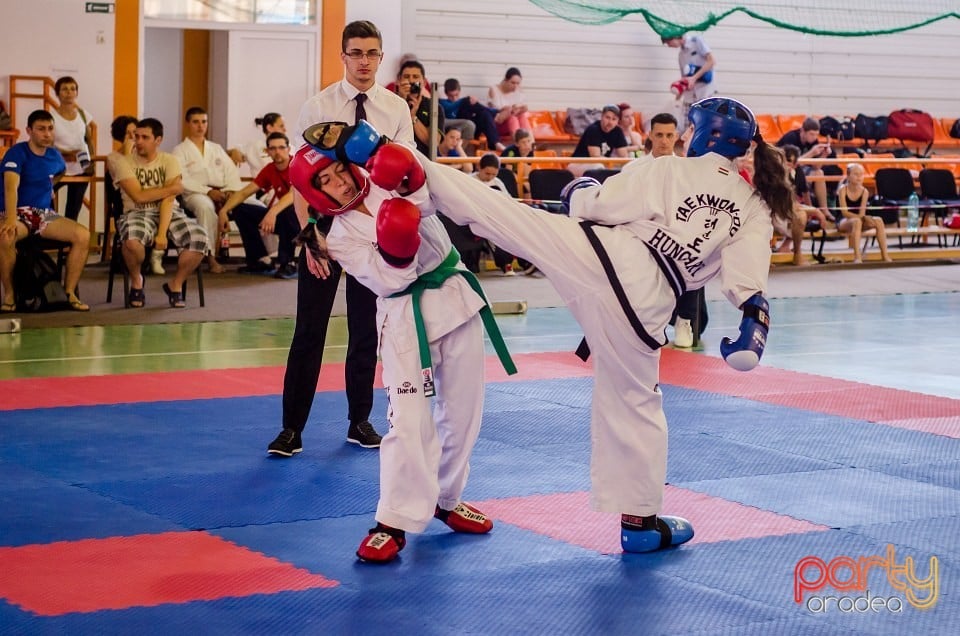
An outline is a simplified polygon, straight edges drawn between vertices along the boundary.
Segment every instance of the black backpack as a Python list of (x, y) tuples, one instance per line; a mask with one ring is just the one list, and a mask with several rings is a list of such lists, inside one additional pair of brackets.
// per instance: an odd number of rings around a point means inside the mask
[(34, 241), (28, 239), (18, 245), (17, 258), (14, 270), (14, 286), (17, 310), (21, 312), (39, 312), (52, 311), (66, 308), (70, 302), (61, 283), (57, 266), (51, 257), (39, 248)]
[(953, 123), (949, 131), (949, 135), (954, 138), (960, 138), (960, 119), (956, 119)]

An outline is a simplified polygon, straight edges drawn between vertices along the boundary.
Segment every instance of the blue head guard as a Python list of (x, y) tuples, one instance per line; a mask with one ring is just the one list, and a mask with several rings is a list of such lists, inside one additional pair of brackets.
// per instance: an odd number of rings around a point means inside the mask
[(333, 160), (364, 166), (378, 147), (388, 139), (380, 135), (376, 129), (365, 120), (360, 120), (354, 127), (342, 122), (324, 122), (312, 125), (304, 131), (303, 136), (305, 141), (317, 152)]
[(688, 115), (688, 120), (695, 128), (688, 148), (687, 157), (701, 156), (709, 152), (713, 152), (729, 158), (744, 156), (750, 148), (750, 144), (757, 133), (756, 119), (750, 109), (740, 102), (733, 99), (720, 97), (711, 97), (699, 101), (691, 105)]

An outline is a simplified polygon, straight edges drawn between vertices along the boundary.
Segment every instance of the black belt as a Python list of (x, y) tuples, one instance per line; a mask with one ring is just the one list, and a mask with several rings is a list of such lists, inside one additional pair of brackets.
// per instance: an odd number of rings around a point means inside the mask
[[(657, 350), (667, 342), (660, 343), (647, 332), (632, 307), (608, 255), (592, 227), (599, 224), (589, 221), (581, 221), (580, 225), (599, 259), (610, 284), (629, 322), (640, 339), (653, 350)], [(586, 362), (590, 354), (589, 347), (584, 337), (576, 351), (576, 355)], [(678, 289), (685, 289), (681, 278), (679, 287), (675, 285), (670, 273), (664, 272), (668, 279), (675, 294), (679, 297)], [(655, 260), (663, 271), (666, 266), (648, 244), (649, 249), (655, 253)]]

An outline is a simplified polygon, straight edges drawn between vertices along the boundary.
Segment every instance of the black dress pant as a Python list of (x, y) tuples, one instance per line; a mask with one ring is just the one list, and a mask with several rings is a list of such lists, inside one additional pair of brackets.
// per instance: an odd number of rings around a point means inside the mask
[(700, 289), (686, 292), (681, 295), (677, 302), (676, 316), (683, 319), (691, 321), (693, 328), (698, 330), (698, 335), (702, 335), (707, 325), (708, 319), (707, 308), (704, 289)]
[[(326, 279), (317, 278), (308, 271), (306, 260), (306, 250), (300, 250), (296, 323), (284, 378), (283, 401), (283, 427), (302, 432), (305, 427), (316, 392), (329, 320), (342, 270), (338, 263), (331, 262), (331, 275)], [(373, 404), (373, 386), (377, 360), (376, 295), (351, 276), (347, 274), (346, 291), (348, 342), (345, 369), (346, 396), (348, 401), (348, 418), (351, 423), (363, 422), (369, 418)], [(328, 229), (330, 220), (321, 218), (319, 225), (324, 232)]]
[[(231, 217), (236, 224), (242, 240), (247, 265), (252, 265), (267, 255), (259, 225), (268, 211), (267, 207), (246, 203), (242, 203), (233, 210)], [(276, 217), (274, 233), (279, 237), (277, 260), (280, 265), (284, 265), (293, 261), (295, 248), (294, 241), (300, 230), (298, 218), (292, 205), (283, 209)]]

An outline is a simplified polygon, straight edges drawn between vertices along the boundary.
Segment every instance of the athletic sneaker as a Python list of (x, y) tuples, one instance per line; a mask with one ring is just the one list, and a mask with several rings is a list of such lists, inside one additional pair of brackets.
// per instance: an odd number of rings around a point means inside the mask
[(274, 273), (275, 269), (271, 264), (266, 263), (262, 260), (258, 260), (253, 263), (238, 268), (238, 273), (245, 274), (251, 274), (270, 275)]
[(482, 513), (471, 505), (461, 502), (451, 511), (446, 511), (437, 506), (434, 516), (442, 521), (455, 532), (475, 534), (484, 534), (493, 529), (493, 522)]
[(274, 277), (280, 279), (292, 279), (298, 276), (296, 265), (291, 262), (279, 266), (274, 274)]
[(677, 317), (675, 325), (675, 329), (674, 346), (681, 348), (689, 348), (693, 347), (693, 334), (691, 322), (688, 320)]
[(292, 457), (293, 455), (302, 451), (302, 447), (301, 434), (295, 430), (284, 428), (274, 441), (268, 445), (268, 454), (278, 455), (284, 457)]
[(377, 432), (369, 421), (365, 421), (357, 423), (351, 423), (347, 436), (347, 442), (359, 445), (364, 448), (379, 448), (382, 438)]
[(511, 263), (507, 263), (503, 268), (501, 273), (505, 276), (515, 276), (516, 274)]

